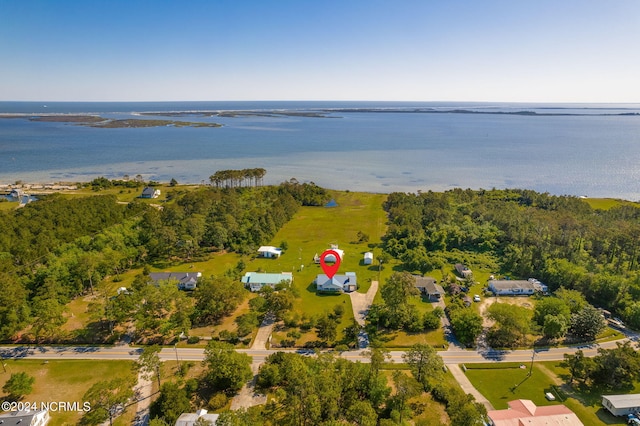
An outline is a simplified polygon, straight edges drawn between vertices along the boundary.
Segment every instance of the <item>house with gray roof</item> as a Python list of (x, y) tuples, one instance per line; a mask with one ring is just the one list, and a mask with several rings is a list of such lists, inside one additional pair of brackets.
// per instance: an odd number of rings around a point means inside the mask
[(330, 278), (325, 274), (318, 274), (316, 280), (315, 280), (317, 291), (324, 292), (352, 292), (357, 290), (357, 278), (355, 272), (347, 272), (343, 275), (339, 275), (337, 274)]
[(461, 277), (466, 278), (470, 277), (472, 274), (472, 272), (467, 266), (460, 263), (458, 263), (454, 265), (454, 266), (457, 272)]
[(140, 198), (157, 198), (161, 195), (161, 191), (156, 189), (152, 187), (145, 187), (142, 192), (140, 196)]
[(250, 272), (246, 272), (241, 281), (246, 288), (253, 292), (256, 292), (260, 290), (265, 286), (269, 286), (273, 288), (279, 283), (284, 282), (292, 283), (293, 279), (292, 272), (270, 273)]
[(159, 282), (170, 281), (175, 282), (180, 290), (195, 290), (197, 286), (197, 282), (200, 277), (201, 279), (202, 273), (200, 272), (158, 272), (154, 273), (150, 273), (149, 276), (151, 283), (158, 284)]
[(625, 416), (640, 411), (640, 394), (623, 394), (619, 395), (602, 395), (602, 406), (605, 408), (615, 416)]
[(430, 301), (436, 301), (440, 300), (445, 293), (443, 287), (438, 284), (435, 278), (429, 277), (415, 276), (415, 281), (414, 285), (422, 294), (427, 295)]
[(532, 295), (537, 292), (548, 293), (548, 287), (537, 279), (531, 278), (527, 280), (488, 280), (488, 289), (496, 296), (507, 295)]

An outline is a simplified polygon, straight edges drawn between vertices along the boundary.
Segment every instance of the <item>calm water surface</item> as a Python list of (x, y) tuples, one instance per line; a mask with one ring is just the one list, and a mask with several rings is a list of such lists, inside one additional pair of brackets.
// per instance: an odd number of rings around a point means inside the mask
[[(15, 114), (14, 118), (0, 118), (0, 183), (11, 183), (17, 180), (32, 182), (83, 181), (102, 175), (111, 178), (140, 174), (148, 179), (167, 181), (174, 178), (183, 183), (199, 183), (219, 169), (262, 167), (267, 169), (266, 183), (276, 183), (292, 177), (331, 188), (381, 192), (449, 189), (455, 187), (471, 188), (518, 187), (556, 194), (582, 195), (640, 200), (640, 114), (640, 105), (548, 105), (452, 103), (260, 102), (110, 103), (40, 103), (0, 102), (0, 114)], [(216, 122), (224, 125), (220, 128), (169, 127), (114, 129), (84, 127), (73, 124), (28, 121), (30, 115), (95, 113), (108, 118), (140, 118), (139, 112), (198, 111), (222, 111), (323, 111), (324, 117), (238, 115), (234, 117), (207, 117), (198, 115), (155, 117), (186, 121)], [(482, 113), (443, 113), (458, 108)], [(538, 115), (511, 114), (520, 111), (534, 112)]]

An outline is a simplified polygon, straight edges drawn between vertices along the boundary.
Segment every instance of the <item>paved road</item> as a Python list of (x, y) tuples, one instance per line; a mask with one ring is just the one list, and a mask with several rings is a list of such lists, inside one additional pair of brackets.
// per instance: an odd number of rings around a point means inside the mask
[[(124, 345), (120, 346), (83, 347), (73, 346), (50, 346), (18, 345), (16, 346), (0, 346), (0, 355), (5, 359), (84, 359), (107, 360), (137, 360), (142, 349)], [(531, 362), (533, 350), (498, 351), (493, 350), (480, 353), (472, 350), (450, 350), (439, 352), (445, 364), (454, 364), (496, 362)], [(536, 349), (535, 354), (535, 361), (557, 361), (562, 360), (565, 353), (575, 353), (578, 349), (582, 349), (586, 356), (596, 356), (598, 348), (616, 348), (616, 342), (623, 342), (630, 339), (621, 340), (597, 344), (545, 349)], [(176, 351), (179, 359), (185, 361), (200, 361), (204, 359), (204, 348), (163, 348), (159, 355), (162, 361), (176, 360)], [(246, 353), (253, 358), (254, 363), (261, 363), (271, 354), (277, 351), (264, 349), (238, 349), (238, 352)], [(342, 352), (341, 357), (354, 361), (368, 362), (367, 357), (362, 355), (362, 350)], [(390, 351), (391, 359), (395, 362), (402, 362), (402, 355), (405, 351)], [(284, 351), (295, 352), (292, 348)]]

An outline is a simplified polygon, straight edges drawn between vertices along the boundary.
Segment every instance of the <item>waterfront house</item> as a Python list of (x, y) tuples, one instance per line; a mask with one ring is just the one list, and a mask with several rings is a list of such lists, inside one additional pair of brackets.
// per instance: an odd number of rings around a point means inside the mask
[(13, 198), (14, 199), (21, 199), (26, 195), (22, 189), (14, 189), (9, 193), (9, 197)]
[(142, 192), (140, 198), (147, 198), (145, 199), (157, 198), (161, 195), (161, 191), (152, 187), (145, 187)]

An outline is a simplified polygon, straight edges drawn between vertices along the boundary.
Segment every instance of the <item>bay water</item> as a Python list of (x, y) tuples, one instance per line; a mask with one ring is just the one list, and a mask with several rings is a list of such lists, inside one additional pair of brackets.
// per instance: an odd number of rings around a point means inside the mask
[[(295, 177), (299, 182), (311, 181), (328, 188), (375, 192), (445, 190), (453, 188), (522, 188), (555, 194), (640, 200), (640, 104), (623, 105), (567, 104), (402, 103), (386, 102), (174, 102), (94, 103), (0, 102), (0, 185), (17, 181), (45, 183), (86, 181), (99, 176), (110, 178), (141, 175), (147, 180), (168, 181), (173, 178), (180, 183), (206, 183), (216, 170), (262, 167), (266, 169), (265, 183), (277, 183)], [(30, 121), (30, 117), (45, 114), (94, 114), (113, 119), (150, 118), (223, 124), (220, 128), (205, 127), (95, 128), (60, 122)], [(243, 113), (212, 116), (203, 112), (234, 111)], [(153, 116), (140, 116), (144, 112), (161, 113)]]

